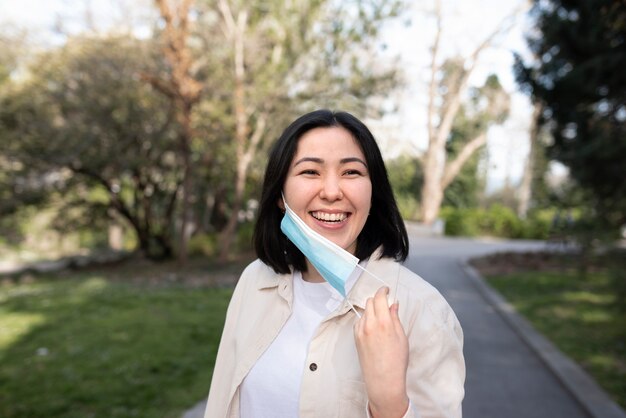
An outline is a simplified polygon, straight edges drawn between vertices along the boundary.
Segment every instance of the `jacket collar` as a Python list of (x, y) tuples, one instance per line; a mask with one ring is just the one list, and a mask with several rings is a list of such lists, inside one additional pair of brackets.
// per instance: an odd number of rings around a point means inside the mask
[[(395, 294), (395, 288), (397, 285), (398, 264), (392, 259), (388, 258), (381, 258), (383, 248), (379, 247), (372, 253), (365, 266), (368, 272), (362, 271), (360, 276), (349, 293), (347, 299), (353, 306), (365, 309), (367, 299), (373, 296), (379, 288), (385, 285), (384, 283), (372, 276), (372, 274), (384, 281), (390, 288), (390, 294)], [(268, 266), (257, 280), (257, 287), (259, 290), (279, 287), (281, 296), (290, 301), (290, 295), (292, 287), (292, 273), (284, 274), (277, 274)]]
[(284, 274), (276, 274), (271, 267), (265, 266), (266, 267), (261, 273), (257, 279), (257, 289), (260, 290), (277, 288), (278, 295), (286, 301), (290, 309), (292, 308), (293, 296), (293, 279), (291, 281), (292, 273)]
[(257, 287), (259, 290), (277, 287), (281, 282), (290, 277), (292, 273), (286, 274), (276, 274), (268, 265), (267, 268), (263, 273), (257, 280)]

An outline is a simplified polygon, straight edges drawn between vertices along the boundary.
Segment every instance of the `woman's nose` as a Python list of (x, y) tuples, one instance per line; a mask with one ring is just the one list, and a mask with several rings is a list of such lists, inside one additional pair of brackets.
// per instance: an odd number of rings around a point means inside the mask
[(338, 178), (334, 176), (328, 176), (324, 179), (320, 193), (320, 197), (326, 200), (332, 201), (337, 200), (343, 198), (343, 193), (341, 188), (340, 183)]

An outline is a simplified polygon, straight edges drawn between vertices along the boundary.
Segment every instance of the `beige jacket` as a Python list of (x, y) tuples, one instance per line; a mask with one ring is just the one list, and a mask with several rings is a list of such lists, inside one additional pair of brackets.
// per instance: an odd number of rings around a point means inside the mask
[[(417, 275), (389, 258), (378, 259), (375, 253), (368, 263), (367, 270), (386, 281), (392, 295), (397, 292), (400, 318), (408, 337), (410, 349), (407, 377), (407, 388), (411, 406), (405, 417), (422, 418), (461, 418), (461, 404), (464, 394), (465, 365), (462, 350), (463, 334), (459, 323), (452, 310), (439, 292)], [(257, 259), (244, 270), (231, 299), (215, 365), (205, 418), (239, 418), (239, 389), (241, 382), (260, 356), (273, 341), (291, 314), (292, 298), (292, 275), (279, 275)], [(310, 343), (301, 389), (299, 418), (323, 418), (366, 417), (367, 395), (362, 377), (354, 339), (353, 326), (356, 316), (346, 301), (323, 321)], [(382, 284), (364, 272), (348, 295), (349, 301), (359, 310), (364, 309), (367, 298), (371, 297)]]

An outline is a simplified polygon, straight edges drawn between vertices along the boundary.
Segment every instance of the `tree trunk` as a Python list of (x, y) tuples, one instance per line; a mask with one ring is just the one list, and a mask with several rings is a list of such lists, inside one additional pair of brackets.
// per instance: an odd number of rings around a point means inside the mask
[(438, 184), (430, 182), (430, 184), (425, 182), (422, 191), (421, 218), (422, 222), (428, 225), (432, 225), (436, 221), (439, 214), (444, 195), (443, 191)]
[(541, 105), (537, 102), (534, 107), (529, 135), (529, 144), (530, 144), (528, 156), (526, 160), (522, 180), (519, 191), (519, 196), (517, 213), (520, 218), (525, 219), (529, 208), (532, 192), (532, 186), (534, 167), (534, 161), (536, 150), (536, 144), (539, 138), (539, 119), (541, 112)]
[(235, 238), (238, 224), (238, 218), (242, 205), (243, 195), (247, 170), (241, 167), (237, 171), (238, 171), (235, 188), (235, 196), (230, 217), (226, 226), (220, 235), (220, 252), (219, 257), (221, 261), (226, 261), (230, 254), (231, 245)]
[(470, 156), (486, 142), (486, 131), (482, 133), (464, 145), (458, 156), (451, 162), (447, 161), (446, 143), (451, 132), (454, 120), (462, 104), (462, 96), (467, 88), (470, 77), (482, 52), (491, 45), (495, 37), (507, 29), (508, 19), (504, 19), (496, 29), (482, 41), (464, 61), (459, 74), (457, 80), (448, 86), (448, 98), (446, 103), (438, 109), (436, 103), (440, 100), (437, 96), (438, 76), (441, 71), (441, 65), (438, 61), (438, 55), (443, 27), (441, 5), (441, 1), (437, 0), (435, 4), (436, 34), (431, 50), (430, 76), (427, 115), (427, 132), (429, 140), (427, 149), (422, 160), (423, 164), (424, 175), (421, 193), (421, 204), (420, 209), (421, 221), (429, 225), (437, 219), (443, 200), (445, 189), (454, 179)]
[(220, 235), (220, 258), (223, 262), (228, 258), (232, 243), (236, 235), (239, 213), (243, 205), (245, 186), (249, 167), (265, 132), (267, 115), (264, 111), (257, 112), (253, 133), (251, 128), (253, 112), (248, 110), (249, 104), (246, 98), (245, 44), (248, 15), (247, 10), (240, 10), (235, 17), (227, 0), (219, 0), (219, 7), (224, 20), (227, 39), (232, 43), (234, 55), (234, 80), (233, 105), (235, 116), (236, 129), (235, 133), (237, 166), (235, 184), (235, 193), (231, 213), (226, 226)]
[(183, 106), (184, 111), (181, 112), (180, 121), (182, 127), (182, 131), (179, 138), (180, 144), (180, 151), (182, 159), (183, 169), (182, 205), (181, 228), (179, 238), (178, 256), (177, 261), (180, 266), (185, 266), (188, 260), (188, 251), (187, 247), (189, 236), (188, 229), (188, 225), (191, 214), (191, 196), (193, 188), (192, 168), (190, 144), (192, 138), (191, 117), (191, 107)]
[(155, 0), (165, 25), (162, 35), (162, 51), (170, 67), (167, 79), (162, 79), (154, 75), (143, 75), (149, 82), (171, 100), (175, 107), (178, 122), (181, 127), (178, 140), (179, 142), (178, 151), (183, 170), (181, 227), (179, 232), (178, 261), (179, 265), (185, 265), (187, 261), (188, 224), (190, 217), (191, 206), (190, 201), (193, 190), (192, 178), (191, 141), (193, 137), (192, 118), (192, 111), (194, 106), (200, 98), (202, 84), (193, 78), (191, 74), (192, 56), (187, 43), (189, 32), (189, 11), (193, 0), (185, 0), (181, 2), (174, 2), (166, 0)]

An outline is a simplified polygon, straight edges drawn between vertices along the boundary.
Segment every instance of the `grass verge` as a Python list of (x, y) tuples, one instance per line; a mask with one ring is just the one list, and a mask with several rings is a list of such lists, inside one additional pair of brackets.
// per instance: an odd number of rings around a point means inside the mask
[(0, 416), (7, 418), (24, 417), (105, 418), (126, 417), (159, 418), (176, 417), (207, 394), (226, 309), (232, 290), (193, 286), (177, 283), (163, 284), (129, 283), (108, 280), (96, 272), (79, 275), (41, 278), (28, 283), (3, 282), (0, 286)]
[(562, 271), (553, 272), (524, 272), (487, 276), (488, 282), (495, 288), (524, 316), (562, 351), (581, 365), (613, 398), (617, 403), (626, 409), (626, 315), (623, 310), (617, 309), (614, 301), (615, 295), (609, 275), (605, 272), (592, 272), (583, 277), (576, 272)]

